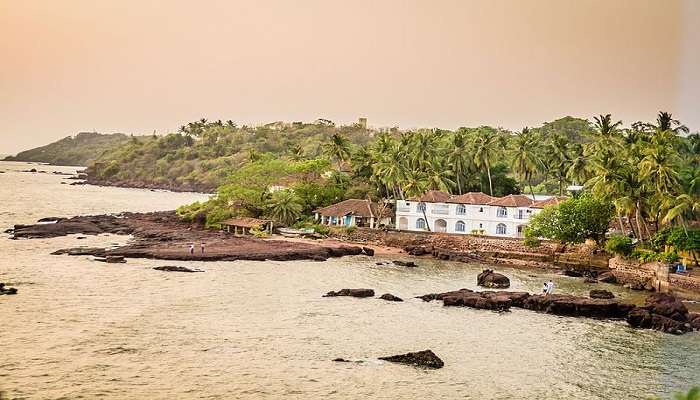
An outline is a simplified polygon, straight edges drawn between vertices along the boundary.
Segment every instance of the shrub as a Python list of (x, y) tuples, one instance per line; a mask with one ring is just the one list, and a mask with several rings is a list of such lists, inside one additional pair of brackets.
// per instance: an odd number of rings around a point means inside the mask
[(605, 244), (605, 248), (608, 252), (627, 257), (632, 253), (633, 247), (632, 239), (627, 236), (619, 234), (616, 234), (609, 237)]
[(531, 248), (536, 248), (540, 246), (541, 245), (541, 241), (538, 239), (534, 237), (526, 237), (523, 242), (524, 245)]
[(566, 200), (555, 206), (549, 206), (531, 218), (526, 233), (531, 237), (547, 238), (564, 243), (582, 243), (587, 239), (592, 239), (599, 243), (603, 240), (608, 229), (610, 220), (613, 215), (613, 207), (611, 203), (593, 198), (590, 194), (584, 193), (578, 197)]

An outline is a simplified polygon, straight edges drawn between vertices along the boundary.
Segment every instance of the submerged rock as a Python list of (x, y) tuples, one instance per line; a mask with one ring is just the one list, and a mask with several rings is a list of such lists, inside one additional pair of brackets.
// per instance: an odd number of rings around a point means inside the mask
[(367, 247), (362, 247), (362, 252), (366, 255), (370, 256), (374, 256), (375, 252), (374, 249)]
[(6, 287), (5, 283), (0, 283), (0, 295), (13, 295), (17, 294), (18, 290), (16, 288), (12, 287)]
[(438, 369), (444, 367), (444, 362), (434, 353), (429, 349), (427, 350), (399, 355), (384, 357), (379, 357), (380, 360), (416, 366), (426, 368)]
[(626, 319), (629, 325), (638, 328), (643, 328), (657, 330), (667, 333), (680, 335), (692, 331), (693, 329), (692, 325), (689, 323), (672, 319), (659, 314), (655, 314), (644, 308), (634, 308), (628, 315)]
[(417, 267), (417, 265), (415, 262), (411, 261), (406, 261), (394, 260), (393, 263), (398, 266), (411, 267), (409, 268)]
[(375, 294), (373, 289), (342, 289), (338, 291), (331, 291), (321, 297), (333, 297), (346, 296), (363, 298), (368, 297), (373, 297)]
[(495, 272), (489, 269), (484, 269), (477, 277), (477, 284), (480, 286), (490, 288), (507, 288), (511, 285), (509, 279), (504, 275)]
[(108, 256), (103, 260), (107, 263), (126, 263), (126, 261), (124, 257), (122, 256)]
[(460, 291), (455, 292), (449, 292), (442, 295), (443, 306), (450, 306), (467, 307), (479, 309), (485, 309), (497, 311), (507, 311), (513, 306), (521, 306), (526, 298), (530, 296), (529, 293), (523, 292), (489, 291), (482, 292)]
[(60, 249), (51, 253), (53, 255), (70, 255), (74, 256), (89, 255), (97, 257), (105, 257), (106, 250), (105, 248), (89, 247), (78, 247), (76, 248)]
[(615, 297), (613, 293), (607, 290), (599, 289), (594, 289), (589, 292), (589, 297), (593, 299), (611, 299), (615, 298)]
[(383, 300), (398, 302), (403, 302), (403, 299), (400, 298), (389, 293), (382, 294), (379, 298)]
[(611, 272), (605, 272), (597, 276), (597, 278), (598, 282), (609, 283), (617, 283), (617, 279), (615, 275)]
[(634, 305), (619, 302), (615, 300), (605, 299), (593, 299), (569, 295), (557, 294), (550, 295), (533, 295), (527, 298), (523, 303), (523, 308), (546, 313), (563, 316), (584, 317), (606, 319), (618, 319), (625, 318), (630, 310), (634, 309)]
[(162, 266), (158, 267), (154, 267), (153, 269), (155, 270), (169, 272), (185, 272), (189, 273), (200, 272), (204, 272), (204, 271), (197, 269), (191, 269), (186, 267), (176, 266)]

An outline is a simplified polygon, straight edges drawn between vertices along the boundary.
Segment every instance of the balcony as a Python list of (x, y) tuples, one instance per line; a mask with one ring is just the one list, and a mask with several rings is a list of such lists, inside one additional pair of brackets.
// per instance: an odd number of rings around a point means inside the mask
[(449, 213), (449, 207), (447, 206), (443, 207), (439, 207), (437, 206), (432, 208), (432, 214), (448, 215)]
[(396, 208), (397, 212), (408, 213), (410, 213), (411, 210), (409, 206), (400, 206)]

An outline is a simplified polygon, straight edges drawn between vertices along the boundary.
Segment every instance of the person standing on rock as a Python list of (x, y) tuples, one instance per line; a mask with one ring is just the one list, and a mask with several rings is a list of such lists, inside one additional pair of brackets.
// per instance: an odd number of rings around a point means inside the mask
[(205, 244), (203, 241), (200, 246), (201, 250), (201, 254), (204, 255), (205, 251)]
[(555, 284), (554, 286), (554, 284), (551, 278), (547, 284), (547, 294), (553, 294)]
[(542, 294), (547, 294), (548, 290), (548, 283), (546, 282), (544, 282), (543, 287)]
[(189, 249), (190, 255), (194, 255), (194, 244), (190, 244), (189, 247)]

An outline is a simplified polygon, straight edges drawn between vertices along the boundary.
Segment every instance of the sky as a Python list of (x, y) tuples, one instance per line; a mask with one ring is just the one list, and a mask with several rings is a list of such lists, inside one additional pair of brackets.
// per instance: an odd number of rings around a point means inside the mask
[(346, 124), (366, 116), (369, 126), (434, 127), (449, 129), (465, 126), (492, 125), (516, 130), (568, 115), (588, 118), (607, 112), (628, 124), (638, 120), (653, 120), (658, 110), (670, 111), (693, 130), (700, 130), (700, 1), (690, 0), (213, 0), (190, 1), (176, 0), (0, 0), (0, 153), (13, 153), (83, 131), (118, 132), (138, 134), (165, 133), (198, 118), (230, 120), (250, 124), (278, 121), (311, 121), (322, 117)]

